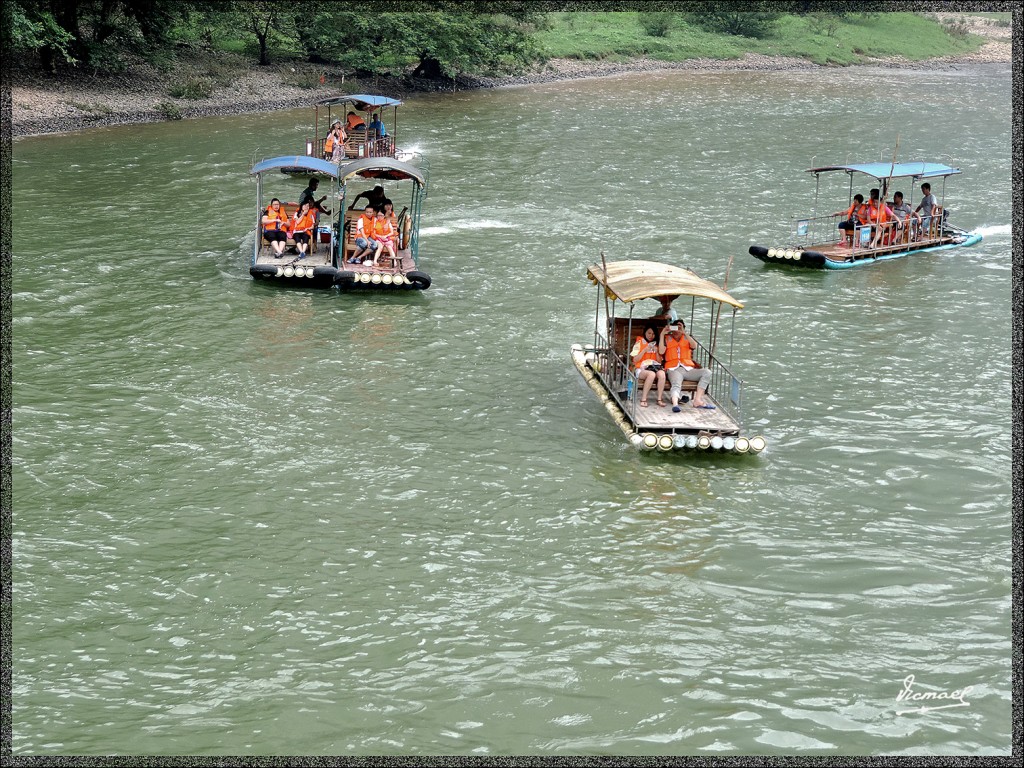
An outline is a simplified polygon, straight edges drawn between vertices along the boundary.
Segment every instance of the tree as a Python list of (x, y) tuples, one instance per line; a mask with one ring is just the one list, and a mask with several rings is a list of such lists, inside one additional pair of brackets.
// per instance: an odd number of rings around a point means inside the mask
[(691, 24), (712, 31), (747, 37), (760, 38), (768, 36), (782, 14), (777, 12), (764, 12), (733, 10), (728, 6), (713, 5), (700, 12), (687, 12), (684, 17)]
[(371, 13), (349, 10), (345, 4), (318, 3), (314, 6), (304, 5), (294, 17), (295, 35), (307, 59), (317, 63), (334, 62), (353, 69), (358, 76), (384, 72), (399, 75), (411, 70), (415, 76), (434, 79), (449, 78), (468, 72), (503, 71), (535, 60), (540, 56), (532, 37), (535, 23), (543, 19), (543, 15), (527, 9), (515, 17), (500, 13), (482, 13), (477, 9), (464, 12), (453, 5), (451, 9), (426, 11), (417, 10)]
[(8, 7), (10, 14), (9, 43), (16, 54), (23, 55), (39, 53), (40, 57), (47, 69), (52, 71), (57, 60), (65, 64), (73, 64), (77, 61), (71, 52), (74, 36), (60, 25), (49, 10), (42, 8), (38, 2), (13, 2)]
[(188, 12), (189, 3), (176, 0), (17, 0), (12, 7), (12, 43), (18, 51), (38, 51), (39, 59), (47, 69), (53, 70), (57, 64), (89, 63), (102, 69), (113, 65), (122, 52), (132, 48), (166, 44), (174, 23)]

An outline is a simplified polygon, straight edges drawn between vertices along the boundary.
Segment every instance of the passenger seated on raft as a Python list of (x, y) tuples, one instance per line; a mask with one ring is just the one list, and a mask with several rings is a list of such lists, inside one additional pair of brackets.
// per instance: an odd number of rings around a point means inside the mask
[(366, 127), (365, 121), (352, 111), (348, 111), (346, 118), (346, 129), (349, 131), (365, 131)]
[(921, 216), (906, 203), (902, 191), (894, 192), (892, 210), (895, 216), (894, 228), (895, 240), (901, 242), (912, 238), (915, 227), (919, 225)]
[(292, 220), (291, 226), (293, 234), (293, 238), (299, 253), (299, 259), (305, 259), (312, 236), (312, 232), (316, 224), (316, 218), (315, 213), (311, 208), (309, 200), (304, 200), (296, 211)]
[(675, 324), (666, 325), (661, 331), (658, 352), (662, 355), (668, 378), (671, 385), (670, 392), (673, 413), (682, 411), (679, 405), (683, 381), (689, 380), (698, 381), (692, 404), (694, 408), (715, 409), (714, 405), (706, 402), (705, 397), (706, 390), (711, 381), (711, 371), (698, 365), (692, 358), (692, 352), (698, 344), (685, 330), (685, 323), (681, 321)]
[[(838, 228), (844, 232), (845, 238), (845, 247), (852, 247), (855, 229), (867, 223), (866, 213), (864, 210), (864, 196), (858, 193), (853, 198), (853, 202), (847, 211), (839, 211), (832, 214), (834, 216), (845, 216), (846, 218), (838, 224)], [(844, 244), (842, 241), (838, 244), (843, 248)]]
[(658, 351), (657, 335), (653, 326), (646, 326), (643, 336), (638, 336), (630, 353), (637, 378), (637, 386), (644, 385), (640, 402), (640, 407), (648, 407), (648, 396), (654, 382), (657, 381), (657, 405), (661, 407), (667, 406), (664, 400), (664, 388), (666, 376), (662, 363), (662, 359)]
[(384, 216), (391, 224), (395, 234), (397, 235), (398, 231), (398, 221), (397, 216), (394, 212), (393, 202), (389, 199), (385, 198), (382, 205)]
[(289, 227), (289, 219), (285, 211), (281, 209), (281, 204), (279, 198), (273, 198), (261, 219), (262, 235), (271, 245), (277, 258), (282, 256), (287, 242)]
[(360, 217), (355, 222), (355, 243), (357, 250), (349, 260), (350, 263), (360, 263), (372, 253), (376, 253), (378, 244), (374, 238), (374, 230), (375, 208), (368, 204)]
[(397, 258), (394, 242), (394, 236), (395, 232), (391, 223), (385, 216), (383, 209), (376, 211), (373, 225), (374, 239), (377, 243), (377, 248), (373, 260), (376, 266), (379, 262), (379, 258), (382, 252), (386, 249), (393, 260)]
[(875, 247), (883, 243), (892, 225), (895, 215), (889, 206), (879, 196), (881, 191), (877, 188), (871, 188), (870, 193), (870, 198), (867, 204), (867, 213), (868, 221), (871, 225), (871, 246)]
[(372, 120), (369, 126), (369, 130), (374, 131), (378, 138), (384, 138), (388, 135), (385, 127), (379, 116), (379, 113), (373, 113)]

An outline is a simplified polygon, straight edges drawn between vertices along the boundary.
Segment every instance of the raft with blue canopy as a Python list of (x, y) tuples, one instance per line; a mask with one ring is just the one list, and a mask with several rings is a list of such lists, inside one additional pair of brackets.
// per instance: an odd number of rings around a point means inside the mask
[[(427, 274), (417, 269), (419, 221), (426, 192), (428, 170), (425, 158), (420, 165), (387, 157), (365, 158), (341, 164), (303, 155), (286, 155), (263, 160), (253, 165), (249, 173), (256, 177), (256, 234), (249, 271), (252, 277), (298, 287), (376, 287), (392, 289), (426, 289), (432, 281)], [(364, 212), (351, 204), (370, 186), (383, 182), (408, 182), (411, 189), (410, 200), (395, 216), (392, 249), (383, 249), (377, 258), (348, 263), (347, 257), (357, 254), (355, 221)], [(298, 184), (267, 173), (294, 167), (299, 173), (329, 180), (331, 186), (321, 185), (316, 191), (316, 198), (327, 196), (322, 205), (328, 212), (319, 213), (307, 254), (299, 254), (292, 233), (287, 233), (286, 250), (279, 256), (264, 236), (262, 218), (275, 197), (280, 201), (280, 207), (290, 219), (298, 208)], [(270, 188), (267, 179), (275, 179)]]
[[(811, 215), (795, 219), (789, 239), (776, 246), (751, 245), (747, 252), (766, 263), (819, 269), (848, 269), (920, 253), (970, 246), (981, 241), (982, 236), (951, 225), (945, 201), (945, 183), (947, 178), (961, 173), (960, 169), (940, 163), (919, 161), (891, 162), (881, 161), (823, 166), (807, 169), (816, 179), (814, 202)], [(845, 230), (838, 228), (846, 216), (836, 213), (818, 214), (822, 175), (843, 171), (850, 177), (844, 214), (853, 204), (855, 177), (867, 177), (878, 194), (878, 199), (891, 207), (891, 196), (900, 193), (912, 212), (902, 217), (879, 221), (855, 221), (853, 226)], [(926, 184), (933, 187), (933, 180), (941, 180), (941, 191), (930, 215), (916, 211), (920, 201), (915, 203), (915, 187)], [(910, 182), (906, 192), (897, 188), (896, 179)], [(871, 199), (870, 194), (865, 194), (865, 203)]]

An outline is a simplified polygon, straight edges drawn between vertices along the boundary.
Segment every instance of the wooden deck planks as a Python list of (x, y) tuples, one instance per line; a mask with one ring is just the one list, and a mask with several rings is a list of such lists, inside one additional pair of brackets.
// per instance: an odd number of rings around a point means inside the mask
[(739, 425), (721, 408), (710, 410), (695, 408), (689, 402), (680, 404), (681, 413), (673, 413), (671, 403), (666, 390), (665, 407), (659, 407), (657, 403), (656, 392), (652, 390), (647, 408), (641, 407), (637, 399), (635, 411), (631, 410), (632, 403), (627, 408), (627, 417), (633, 415), (635, 425), (640, 430), (668, 430), (672, 429), (690, 431), (739, 431)]

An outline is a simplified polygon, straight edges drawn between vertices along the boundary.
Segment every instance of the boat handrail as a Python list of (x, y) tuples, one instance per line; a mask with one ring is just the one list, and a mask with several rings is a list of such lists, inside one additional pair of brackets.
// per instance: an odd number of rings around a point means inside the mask
[[(838, 227), (838, 223), (844, 218), (843, 214), (833, 214), (814, 217), (794, 217), (790, 219), (790, 227), (793, 234), (792, 245), (813, 250), (814, 246), (835, 245), (844, 239), (843, 232)], [(927, 242), (941, 240), (942, 233), (939, 221), (943, 214), (942, 206), (937, 206), (937, 213), (926, 224), (925, 230), (921, 232), (915, 242)], [(872, 250), (871, 240), (873, 233), (871, 224), (862, 225), (858, 224), (853, 231), (853, 251)], [(905, 238), (901, 243), (905, 245), (910, 245)], [(887, 246), (896, 243), (886, 243)]]
[[(597, 373), (609, 393), (634, 423), (638, 399), (636, 375), (630, 366), (628, 360), (613, 349), (611, 344), (599, 330), (595, 335), (595, 350), (604, 356), (605, 364), (597, 368)], [(741, 424), (741, 404), (742, 382), (698, 340), (693, 360), (711, 371), (712, 375), (708, 393), (720, 407), (737, 422)], [(627, 385), (631, 379), (634, 383), (630, 391)], [(669, 390), (666, 382), (666, 395)], [(623, 390), (628, 394), (622, 397)]]

